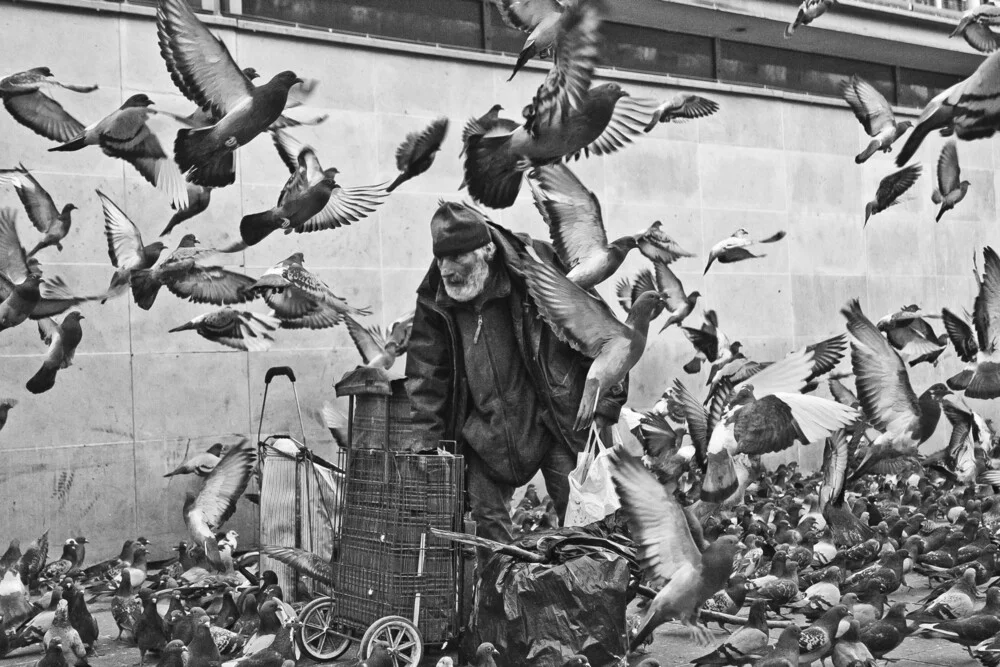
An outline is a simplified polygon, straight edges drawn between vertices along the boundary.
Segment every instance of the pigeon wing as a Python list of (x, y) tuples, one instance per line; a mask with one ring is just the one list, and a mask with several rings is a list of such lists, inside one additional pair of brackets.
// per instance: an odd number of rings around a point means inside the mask
[(606, 250), (608, 243), (599, 201), (592, 191), (588, 190), (573, 172), (566, 165), (558, 163), (535, 168), (531, 173), (529, 181), (536, 207), (548, 226), (552, 240), (561, 260), (566, 267), (572, 268), (582, 261)]
[(303, 233), (336, 228), (356, 222), (366, 217), (382, 204), (388, 195), (382, 185), (349, 188), (337, 187), (332, 193), (327, 203), (323, 209), (296, 229), (297, 233)]
[(540, 129), (568, 116), (571, 109), (581, 110), (590, 88), (593, 71), (600, 57), (600, 32), (601, 14), (596, 3), (584, 0), (573, 4), (563, 13), (559, 23), (555, 62), (529, 105), (524, 110), (525, 122), (524, 127), (533, 136), (537, 136)]
[(25, 279), (28, 273), (29, 263), (25, 250), (20, 242), (16, 227), (16, 211), (11, 208), (2, 208), (0, 212), (0, 273), (4, 274), (12, 283), (19, 283)]
[(657, 113), (657, 101), (649, 99), (640, 99), (628, 97), (623, 97), (616, 102), (611, 119), (601, 135), (587, 146), (573, 155), (573, 160), (591, 154), (599, 156), (615, 152), (633, 142), (634, 138), (643, 135), (646, 128)]
[(222, 40), (213, 36), (208, 29), (196, 16), (186, 0), (160, 0), (157, 10), (157, 31), (161, 51), (173, 79), (183, 93), (202, 108), (211, 111), (216, 118), (221, 118), (250, 97), (253, 86), (237, 65)]
[(938, 189), (943, 195), (952, 191), (958, 189), (960, 180), (960, 170), (956, 142), (952, 139), (945, 143), (940, 154), (937, 165), (937, 171)]
[(963, 37), (970, 46), (978, 51), (985, 53), (990, 53), (1000, 48), (1000, 41), (995, 33), (986, 25), (977, 22), (973, 22), (966, 27), (962, 34)]
[(98, 190), (97, 193), (101, 201), (105, 220), (105, 234), (108, 244), (108, 253), (113, 266), (132, 269), (138, 267), (144, 262), (142, 252), (144, 247), (139, 229), (115, 203), (106, 195)]
[[(206, 539), (214, 539), (214, 533), (205, 536), (204, 528), (214, 531), (220, 528), (235, 512), (238, 500), (248, 485), (256, 459), (256, 455), (248, 440), (244, 439), (224, 454), (217, 465), (206, 477), (202, 487), (185, 509), (185, 515), (189, 528), (200, 544)], [(195, 532), (193, 526), (197, 528), (201, 532)]]
[(675, 396), (683, 411), (688, 431), (695, 446), (696, 458), (700, 467), (704, 470), (705, 459), (711, 432), (714, 425), (709, 423), (709, 415), (700, 401), (695, 398), (680, 379), (674, 378)]
[(666, 306), (671, 312), (675, 312), (686, 304), (687, 296), (681, 282), (667, 264), (657, 261), (654, 264), (656, 275), (656, 285), (659, 292), (666, 297)]
[(984, 271), (980, 285), (979, 292), (974, 302), (973, 313), (973, 320), (978, 336), (978, 344), (980, 352), (987, 354), (994, 352), (1000, 339), (1000, 258), (991, 247), (985, 247), (984, 252)]
[(241, 303), (253, 300), (254, 296), (245, 290), (256, 282), (253, 278), (215, 266), (209, 267), (194, 266), (190, 271), (178, 276), (170, 276), (163, 281), (168, 289), (177, 296), (198, 303), (208, 303), (219, 305)]
[(883, 178), (880, 183), (875, 198), (885, 206), (889, 206), (895, 203), (909, 188), (913, 186), (921, 174), (922, 168), (921, 164), (912, 164)]
[(895, 124), (895, 118), (891, 107), (885, 97), (868, 82), (855, 74), (850, 80), (845, 82), (842, 91), (843, 96), (851, 108), (858, 120), (863, 126), (867, 134), (874, 136), (886, 128)]
[(364, 327), (348, 315), (344, 317), (347, 328), (352, 340), (355, 344), (366, 365), (384, 352), (385, 340), (378, 329), (371, 329)]
[(408, 344), (412, 333), (413, 322), (415, 315), (415, 310), (410, 312), (394, 321), (390, 326), (388, 341), (396, 344), (398, 354), (402, 354), (408, 348)]
[(535, 302), (541, 315), (560, 339), (587, 356), (594, 358), (600, 353), (605, 343), (617, 337), (627, 337), (631, 331), (625, 325), (616, 319), (606, 304), (569, 280), (566, 276), (547, 263), (535, 260), (523, 254), (522, 265), (530, 295)]
[(638, 548), (638, 560), (644, 571), (652, 578), (670, 579), (684, 567), (699, 568), (701, 561), (701, 553), (692, 536), (686, 516), (681, 506), (637, 459), (623, 452), (614, 459), (612, 467), (612, 477), (623, 507), (627, 513), (632, 536)]
[(50, 195), (30, 173), (27, 169), (21, 167), (15, 170), (17, 175), (5, 177), (0, 177), (0, 180), (8, 181), (14, 185), (17, 194), (22, 203), (29, 218), (37, 230), (42, 233), (46, 233), (50, 224), (60, 213)]
[(266, 545), (261, 547), (260, 553), (280, 562), (321, 582), (331, 586), (335, 584), (333, 569), (330, 562), (308, 551), (291, 547)]
[(554, 13), (561, 13), (563, 9), (562, 5), (556, 0), (491, 0), (492, 4), (496, 7), (506, 25), (514, 29), (529, 33), (533, 31), (541, 21)]
[(919, 410), (916, 396), (911, 386), (905, 364), (899, 355), (880, 334), (875, 326), (862, 312), (858, 301), (854, 299), (841, 311), (847, 320), (848, 330), (856, 340), (852, 345), (852, 365), (855, 376), (859, 400), (866, 416), (875, 427), (883, 431), (888, 430), (894, 425), (908, 424), (917, 417)]
[(969, 324), (946, 308), (942, 312), (942, 318), (946, 332), (954, 347), (957, 354), (962, 361), (969, 363), (975, 360), (978, 349), (975, 335)]
[(405, 173), (413, 163), (423, 160), (433, 153), (439, 150), (446, 136), (449, 124), (448, 117), (442, 117), (435, 120), (422, 131), (409, 133), (404, 140), (398, 147), (396, 153), (396, 161), (398, 170)]
[(52, 98), (39, 91), (30, 93), (3, 97), (3, 102), (5, 107), (15, 120), (32, 131), (50, 140), (62, 143), (68, 142), (83, 132), (85, 126), (64, 110), (62, 106)]
[(847, 334), (841, 334), (806, 347), (806, 350), (813, 354), (812, 369), (807, 382), (830, 372), (838, 365), (845, 355), (848, 345)]
[(805, 387), (808, 378), (812, 373), (814, 353), (807, 349), (803, 349), (792, 353), (762, 370), (747, 380), (737, 385), (734, 389), (738, 392), (748, 384), (753, 386), (754, 396), (759, 399), (771, 394), (782, 392), (788, 393), (799, 392)]
[(662, 225), (657, 221), (641, 235), (638, 241), (640, 252), (648, 259), (655, 262), (660, 261), (668, 264), (685, 257), (694, 257), (694, 254), (684, 249), (674, 240), (662, 231)]

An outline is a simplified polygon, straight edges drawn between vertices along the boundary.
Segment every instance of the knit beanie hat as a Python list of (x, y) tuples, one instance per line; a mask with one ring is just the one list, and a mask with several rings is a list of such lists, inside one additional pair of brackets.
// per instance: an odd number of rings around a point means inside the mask
[(484, 216), (477, 210), (463, 203), (442, 201), (431, 221), (432, 249), (435, 258), (466, 253), (484, 246), (491, 241), (491, 235)]

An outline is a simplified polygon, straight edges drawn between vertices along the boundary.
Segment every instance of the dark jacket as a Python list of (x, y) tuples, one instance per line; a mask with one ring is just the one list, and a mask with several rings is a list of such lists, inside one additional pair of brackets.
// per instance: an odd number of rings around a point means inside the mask
[[(539, 257), (558, 265), (558, 260), (549, 244), (512, 233), (496, 225), (491, 225), (491, 233), (497, 249), (496, 260), (506, 265), (511, 283), (509, 302), (518, 348), (510, 352), (521, 354), (547, 417), (546, 422), (555, 426), (553, 435), (577, 453), (586, 446), (587, 430), (576, 431), (573, 427), (591, 360), (560, 340), (540, 317), (533, 301), (528, 294), (515, 247), (524, 248), (529, 241)], [(407, 356), (407, 387), (417, 428), (423, 431), (426, 444), (436, 446), (438, 440), (458, 440), (466, 418), (468, 393), (456, 321), (451, 311), (437, 303), (436, 298), (441, 281), (439, 270), (434, 262), (417, 290), (417, 302)], [(492, 447), (489, 451), (476, 451), (491, 470), (505, 470), (514, 467), (513, 478), (499, 480), (513, 484), (522, 484), (537, 472), (537, 465), (518, 468), (515, 463), (521, 458), (518, 452), (504, 452)], [(596, 414), (616, 423), (627, 396), (628, 378), (599, 402)], [(537, 461), (538, 455), (522, 457)]]

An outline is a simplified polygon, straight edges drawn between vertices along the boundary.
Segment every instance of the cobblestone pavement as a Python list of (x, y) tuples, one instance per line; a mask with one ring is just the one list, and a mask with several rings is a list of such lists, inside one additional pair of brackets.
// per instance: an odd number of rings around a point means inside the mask
[[(887, 656), (897, 660), (892, 667), (935, 665), (954, 667), (975, 667), (979, 664), (961, 647), (945, 641), (910, 637), (895, 651)], [(633, 667), (648, 658), (656, 659), (662, 667), (690, 664), (690, 660), (711, 650), (695, 646), (689, 641), (686, 630), (677, 623), (667, 623), (655, 633), (655, 639), (647, 652), (633, 655), (629, 662)], [(110, 631), (115, 628), (107, 602), (91, 605), (101, 630), (101, 639), (98, 646), (98, 656), (90, 658), (91, 667), (130, 667), (138, 663), (138, 650), (130, 645), (116, 641)], [(0, 667), (31, 667), (41, 656), (40, 645), (17, 650), (0, 661)], [(892, 595), (894, 601), (915, 602), (928, 593), (926, 587), (922, 585), (911, 590)], [(357, 660), (353, 649), (340, 661), (333, 664), (348, 665)], [(422, 662), (433, 666), (441, 653), (430, 655)], [(914, 584), (925, 584), (925, 579), (910, 574)], [(720, 643), (727, 634), (716, 629), (715, 634)], [(155, 657), (147, 657), (147, 665), (155, 665)], [(771, 630), (772, 641), (776, 639), (778, 630)], [(302, 660), (299, 665), (309, 665), (309, 660)], [(629, 613), (638, 613), (632, 606)]]

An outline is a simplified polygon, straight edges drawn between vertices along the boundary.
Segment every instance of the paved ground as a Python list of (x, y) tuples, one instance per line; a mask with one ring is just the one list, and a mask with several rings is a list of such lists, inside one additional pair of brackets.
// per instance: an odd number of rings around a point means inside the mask
[[(969, 656), (962, 647), (944, 641), (910, 637), (890, 657), (898, 660), (892, 667), (921, 667), (925, 665), (939, 665), (953, 667), (977, 667), (978, 663)], [(634, 655), (630, 661), (633, 666), (648, 658), (656, 659), (664, 667), (689, 664), (691, 660), (711, 649), (698, 648), (690, 643), (685, 629), (678, 624), (671, 623), (661, 627), (656, 633), (655, 640), (648, 653)], [(138, 649), (116, 640), (108, 633), (115, 628), (107, 603), (99, 603), (92, 607), (101, 629), (101, 640), (98, 647), (98, 656), (91, 659), (91, 667), (130, 667), (138, 663)], [(31, 667), (41, 656), (40, 646), (21, 648), (0, 661), (0, 667)], [(894, 601), (914, 602), (927, 593), (925, 587), (919, 587), (909, 591), (893, 595)], [(352, 649), (338, 664), (351, 664), (356, 659)], [(720, 643), (727, 635), (721, 631), (715, 631)], [(433, 665), (437, 658), (436, 654), (423, 662)], [(155, 665), (153, 658), (147, 657), (147, 665)], [(772, 640), (776, 639), (778, 631), (772, 629)], [(920, 576), (913, 583), (924, 583)], [(299, 665), (309, 662), (304, 660)]]

